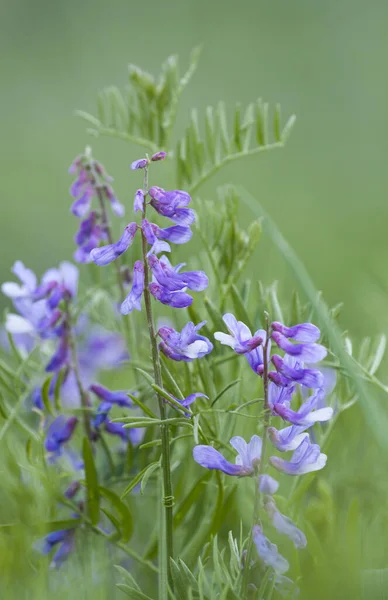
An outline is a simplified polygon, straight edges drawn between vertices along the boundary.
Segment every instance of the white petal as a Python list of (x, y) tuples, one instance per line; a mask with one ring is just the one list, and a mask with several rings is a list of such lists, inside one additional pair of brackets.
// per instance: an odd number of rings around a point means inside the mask
[(15, 298), (24, 297), (28, 295), (28, 291), (25, 287), (13, 282), (6, 282), (2, 284), (1, 289), (4, 295), (5, 295), (10, 298)]
[(21, 316), (16, 314), (11, 313), (6, 316), (5, 330), (12, 334), (29, 333), (33, 333), (34, 329), (30, 322)]
[(235, 348), (236, 344), (236, 339), (232, 336), (231, 335), (220, 332), (215, 332), (214, 337), (217, 341), (218, 340), (221, 344), (229, 346), (233, 349)]
[(197, 341), (187, 346), (187, 347), (184, 353), (188, 358), (197, 358), (198, 354), (202, 352), (207, 352), (208, 348), (207, 343), (201, 340), (197, 340)]

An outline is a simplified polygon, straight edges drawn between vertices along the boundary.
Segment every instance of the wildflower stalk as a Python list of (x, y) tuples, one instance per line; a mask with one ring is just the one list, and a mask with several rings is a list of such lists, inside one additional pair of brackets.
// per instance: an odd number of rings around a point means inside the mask
[(263, 385), (264, 407), (262, 445), (260, 463), (258, 469), (254, 472), (259, 476), (254, 478), (255, 484), (255, 492), (252, 525), (250, 532), (245, 560), (244, 571), (242, 585), (242, 590), (244, 598), (248, 598), (248, 590), (250, 567), (251, 557), (253, 545), (253, 527), (258, 520), (260, 504), (260, 480), (265, 471), (266, 450), (268, 435), (268, 429), (270, 425), (270, 414), (268, 402), (268, 356), (269, 334), (269, 315), (265, 312), (266, 338), (263, 348)]
[[(165, 561), (165, 565), (160, 565), (160, 569), (167, 577), (168, 586), (172, 589), (173, 585), (170, 564), (170, 560), (173, 556), (173, 497), (170, 464), (170, 451), (169, 428), (168, 424), (160, 424), (162, 446), (161, 447), (162, 457), (163, 485), (164, 522), (163, 529), (165, 532), (165, 538), (166, 550), (163, 554)], [(150, 278), (149, 273), (149, 268), (147, 260), (147, 241), (142, 229), (142, 250), (144, 266), (144, 297), (151, 348), (155, 385), (163, 387), (161, 367), (159, 352), (152, 312), (151, 297), (149, 289)], [(166, 420), (166, 408), (164, 399), (157, 393), (161, 421)], [(148, 167), (144, 168), (144, 181), (143, 188), (146, 193), (148, 187)], [(142, 217), (142, 222), (146, 217), (146, 202), (144, 202)], [(165, 592), (167, 598), (167, 586)], [(160, 540), (161, 544), (165, 540)]]
[(72, 369), (74, 373), (80, 397), (81, 405), (83, 409), (82, 414), (83, 423), (85, 434), (88, 439), (92, 439), (92, 434), (90, 422), (89, 405), (89, 400), (88, 395), (83, 386), (80, 375), (75, 336), (73, 334), (70, 307), (68, 302), (65, 302), (65, 313), (66, 317), (65, 320), (66, 334), (70, 350), (71, 356)]

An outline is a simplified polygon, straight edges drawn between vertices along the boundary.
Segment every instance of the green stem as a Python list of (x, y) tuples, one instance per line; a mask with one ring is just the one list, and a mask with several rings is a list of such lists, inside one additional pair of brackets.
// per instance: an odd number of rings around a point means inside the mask
[[(169, 424), (160, 424), (162, 447), (163, 494), (164, 514), (164, 524), (166, 551), (162, 554), (165, 558), (165, 564), (160, 566), (161, 570), (167, 574), (167, 582), (172, 590), (173, 584), (170, 565), (170, 560), (173, 556), (173, 508), (174, 500), (172, 488), (170, 461), (170, 457)], [(144, 296), (147, 321), (149, 333), (153, 366), (155, 384), (160, 387), (163, 387), (160, 359), (157, 340), (153, 319), (151, 301), (151, 295), (149, 289), (149, 285), (150, 279), (147, 258), (147, 240), (142, 230), (142, 250), (144, 266)], [(164, 399), (157, 393), (160, 416), (162, 421), (166, 420), (166, 407)], [(144, 191), (146, 192), (148, 188), (148, 169), (146, 166), (144, 177)], [(146, 203), (144, 203), (144, 208), (142, 218), (143, 221), (146, 216)], [(168, 591), (166, 588), (165, 593), (167, 598)], [(159, 541), (163, 544), (163, 539)]]
[(268, 433), (268, 429), (270, 425), (270, 414), (268, 402), (268, 358), (269, 336), (269, 324), (268, 315), (266, 312), (266, 340), (263, 349), (263, 373), (264, 407), (264, 414), (261, 457), (259, 467), (257, 471), (258, 477), (254, 478), (255, 484), (255, 495), (252, 522), (252, 527), (250, 532), (245, 560), (245, 564), (242, 585), (242, 590), (244, 598), (248, 598), (248, 590), (250, 567), (251, 557), (253, 546), (253, 527), (258, 520), (260, 501), (260, 494), (259, 489), (261, 476), (264, 474), (266, 465), (266, 453)]

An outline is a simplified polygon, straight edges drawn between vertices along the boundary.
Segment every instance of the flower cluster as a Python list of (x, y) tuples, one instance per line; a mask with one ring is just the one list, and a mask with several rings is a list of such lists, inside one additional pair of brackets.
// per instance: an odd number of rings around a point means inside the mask
[[(328, 421), (333, 416), (333, 409), (325, 404), (327, 385), (323, 374), (314, 364), (324, 359), (327, 353), (325, 348), (316, 342), (320, 336), (320, 330), (310, 322), (288, 327), (278, 322), (271, 323), (266, 330), (260, 329), (253, 335), (245, 324), (236, 320), (232, 314), (226, 314), (223, 318), (229, 333), (217, 332), (214, 337), (222, 344), (230, 346), (236, 353), (245, 355), (252, 370), (261, 377), (265, 378), (265, 409), (268, 417), (263, 431), (279, 452), (293, 452), (289, 461), (274, 455), (269, 458), (269, 463), (280, 472), (295, 476), (322, 469), (326, 465), (327, 456), (320, 451), (319, 445), (311, 441), (308, 431), (315, 423)], [(278, 482), (264, 472), (266, 457), (262, 457), (262, 439), (255, 434), (248, 444), (242, 437), (233, 437), (229, 442), (238, 453), (234, 464), (229, 462), (212, 446), (197, 445), (193, 451), (194, 461), (209, 469), (216, 469), (233, 476), (258, 476), (258, 489), (263, 496), (263, 504), (268, 521), (280, 532), (289, 537), (297, 549), (306, 546), (306, 538), (290, 519), (279, 512), (273, 498), (278, 486)], [(266, 566), (272, 567), (278, 576), (282, 576), (289, 568), (288, 562), (279, 553), (277, 547), (266, 538), (259, 520), (253, 530), (253, 539), (261, 559)], [(271, 417), (279, 417), (290, 424), (281, 430), (269, 425)], [(305, 400), (296, 410), (290, 406), (298, 388)], [(271, 342), (275, 343), (284, 354), (271, 353)], [(271, 362), (275, 369), (270, 371)]]
[[(115, 243), (106, 245), (93, 249), (90, 253), (91, 258), (98, 266), (104, 266), (109, 264), (127, 251), (134, 241), (137, 231), (141, 231), (143, 241), (149, 248), (143, 261), (136, 261), (133, 268), (133, 278), (132, 287), (128, 295), (123, 302), (120, 309), (122, 314), (129, 314), (135, 309), (141, 311), (141, 301), (146, 283), (149, 291), (155, 299), (164, 304), (176, 308), (184, 308), (190, 306), (193, 300), (186, 290), (197, 292), (203, 291), (208, 286), (208, 279), (203, 271), (181, 271), (184, 264), (172, 266), (166, 255), (157, 256), (162, 253), (171, 252), (171, 244), (184, 244), (190, 240), (192, 236), (190, 225), (195, 221), (195, 215), (193, 210), (187, 207), (191, 200), (190, 195), (181, 190), (166, 191), (159, 187), (154, 186), (148, 189), (138, 189), (134, 198), (134, 212), (141, 212), (142, 216), (141, 225), (133, 221), (127, 225), (120, 239)], [(163, 229), (146, 218), (146, 208), (148, 204), (160, 215), (166, 217), (176, 224)], [(153, 156), (150, 160), (146, 158), (135, 161), (132, 165), (132, 169), (147, 169), (151, 161), (160, 160), (165, 157), (165, 153), (160, 152)], [(148, 271), (152, 276), (152, 282), (148, 281)]]
[[(70, 174), (77, 176), (70, 189), (70, 193), (74, 200), (70, 210), (75, 216), (81, 219), (80, 227), (74, 239), (78, 247), (74, 254), (74, 259), (80, 263), (91, 263), (90, 251), (108, 239), (108, 220), (105, 203), (109, 203), (114, 214), (119, 217), (124, 216), (125, 210), (123, 205), (118, 201), (110, 184), (113, 180), (105, 171), (104, 167), (97, 161), (93, 159), (89, 147), (84, 154), (80, 155), (74, 160), (69, 169)], [(93, 197), (97, 197), (99, 205), (97, 210), (91, 210)]]

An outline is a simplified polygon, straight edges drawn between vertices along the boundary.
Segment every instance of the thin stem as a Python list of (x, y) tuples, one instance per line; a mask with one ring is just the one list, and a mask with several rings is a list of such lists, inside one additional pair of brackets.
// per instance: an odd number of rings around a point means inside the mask
[[(165, 520), (164, 527), (166, 539), (165, 565), (161, 566), (167, 574), (167, 583), (172, 589), (173, 585), (170, 564), (170, 560), (173, 556), (173, 505), (174, 501), (172, 487), (170, 463), (170, 454), (169, 425), (161, 423), (160, 427), (161, 433), (162, 449), (163, 492), (164, 516)], [(149, 289), (149, 282), (150, 278), (147, 257), (147, 240), (142, 230), (142, 250), (144, 266), (144, 296), (147, 321), (149, 333), (153, 366), (155, 384), (163, 388), (160, 358), (152, 313), (151, 296)], [(164, 399), (157, 393), (160, 416), (162, 421), (166, 420), (166, 408)], [(143, 188), (146, 193), (148, 187), (148, 168), (144, 168), (144, 184)], [(142, 218), (143, 221), (146, 216), (146, 204), (144, 201), (144, 208)]]
[(250, 532), (245, 560), (245, 565), (242, 584), (242, 591), (246, 599), (248, 596), (248, 588), (251, 557), (253, 546), (253, 527), (258, 520), (260, 501), (260, 493), (259, 489), (261, 476), (264, 474), (266, 465), (266, 450), (267, 446), (268, 430), (270, 423), (270, 414), (268, 402), (268, 358), (269, 336), (269, 323), (268, 314), (265, 312), (266, 330), (266, 339), (263, 348), (263, 373), (264, 407), (263, 433), (262, 438), (262, 445), (260, 463), (257, 472), (259, 478), (254, 477), (255, 487), (255, 492), (253, 513), (252, 522), (253, 526)]
[(81, 401), (81, 405), (84, 410), (82, 412), (82, 416), (85, 433), (88, 439), (92, 439), (92, 434), (90, 422), (89, 405), (89, 397), (83, 386), (82, 381), (80, 376), (76, 342), (73, 332), (69, 302), (65, 303), (66, 319), (66, 333), (70, 349), (71, 357), (72, 369), (74, 373)]

